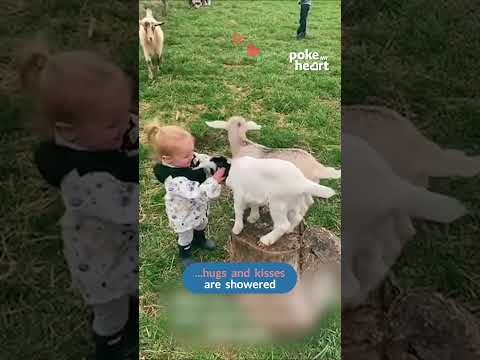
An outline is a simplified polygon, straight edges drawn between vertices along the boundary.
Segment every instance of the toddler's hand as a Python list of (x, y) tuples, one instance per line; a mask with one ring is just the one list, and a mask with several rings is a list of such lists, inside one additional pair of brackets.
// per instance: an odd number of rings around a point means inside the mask
[(212, 176), (214, 180), (218, 183), (222, 182), (224, 180), (225, 168), (219, 168), (214, 174), (213, 176)]

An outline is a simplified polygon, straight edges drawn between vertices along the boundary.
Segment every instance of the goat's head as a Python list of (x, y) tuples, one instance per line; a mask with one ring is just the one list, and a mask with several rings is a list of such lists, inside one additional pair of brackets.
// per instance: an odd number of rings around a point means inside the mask
[(202, 0), (191, 0), (191, 6), (197, 9), (202, 6)]
[(224, 175), (226, 179), (228, 177), (231, 165), (231, 160), (223, 156), (210, 156), (202, 154), (195, 154), (195, 156), (192, 160), (191, 167), (195, 169), (204, 168), (209, 169), (210, 174), (213, 175), (215, 171), (222, 167), (226, 170)]
[(224, 168), (225, 170), (224, 176), (226, 179), (229, 175), (229, 173), (231, 166), (231, 160), (225, 157), (221, 156), (215, 156), (211, 158), (210, 161), (214, 163), (216, 167), (214, 170), (215, 171), (220, 168)]
[(150, 9), (147, 9), (146, 12), (147, 15), (142, 19), (139, 22), (140, 27), (144, 30), (147, 42), (153, 42), (155, 37), (155, 28), (164, 24), (164, 21), (157, 21), (157, 20), (153, 18), (152, 13)]
[(205, 122), (210, 127), (218, 129), (224, 129), (231, 133), (237, 132), (243, 135), (250, 130), (260, 130), (262, 127), (253, 121), (248, 121), (244, 118), (240, 116), (232, 116), (226, 121), (215, 121)]

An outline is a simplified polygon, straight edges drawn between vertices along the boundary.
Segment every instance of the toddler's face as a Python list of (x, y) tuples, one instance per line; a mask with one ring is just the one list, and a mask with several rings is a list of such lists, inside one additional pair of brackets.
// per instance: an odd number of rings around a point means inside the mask
[(178, 144), (178, 150), (174, 155), (170, 156), (165, 159), (167, 163), (176, 167), (186, 168), (189, 167), (191, 163), (194, 156), (194, 143), (193, 139), (186, 139)]
[(82, 146), (92, 150), (115, 150), (120, 148), (123, 142), (123, 138), (129, 126), (129, 119), (128, 106), (113, 105), (103, 106), (96, 109), (91, 109), (91, 111), (85, 111), (85, 116), (89, 118), (79, 122), (75, 130), (75, 142)]

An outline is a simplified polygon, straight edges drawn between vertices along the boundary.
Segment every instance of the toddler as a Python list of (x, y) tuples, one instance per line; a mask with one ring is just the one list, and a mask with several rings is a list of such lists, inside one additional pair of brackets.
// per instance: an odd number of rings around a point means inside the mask
[(96, 346), (95, 359), (123, 360), (130, 348), (135, 352), (134, 359), (138, 357), (138, 118), (129, 112), (131, 100), (130, 84), (124, 73), (116, 66), (93, 53), (84, 51), (73, 51), (51, 54), (46, 47), (34, 45), (26, 47), (19, 57), (19, 71), (23, 87), (31, 98), (36, 111), (32, 124), (41, 141), (35, 152), (36, 166), (45, 180), (60, 191), (65, 209), (61, 224), (64, 252), (73, 283), (79, 290), (86, 304), (92, 308), (94, 316), (92, 325)]
[(220, 184), (224, 179), (225, 168), (219, 168), (210, 178), (208, 171), (204, 169), (193, 169), (196, 154), (194, 152), (194, 137), (188, 132), (179, 126), (161, 126), (155, 122), (146, 126), (146, 133), (149, 141), (153, 148), (155, 161), (154, 172), (157, 179), (165, 185), (166, 194), (165, 196), (166, 210), (170, 225), (178, 236), (179, 257), (184, 267), (196, 261), (191, 254), (192, 246), (210, 250), (215, 249), (216, 245), (214, 241), (206, 238), (205, 231), (208, 221), (208, 204), (210, 199), (218, 198), (222, 189)]

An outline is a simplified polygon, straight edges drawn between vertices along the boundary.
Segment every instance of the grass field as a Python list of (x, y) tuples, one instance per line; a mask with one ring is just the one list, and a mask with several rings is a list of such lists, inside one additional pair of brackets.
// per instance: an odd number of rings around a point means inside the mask
[[(83, 359), (93, 349), (92, 344), (90, 315), (78, 293), (70, 287), (70, 275), (65, 263), (62, 250), (63, 246), (57, 222), (64, 212), (57, 192), (47, 186), (32, 163), (33, 147), (38, 140), (28, 128), (29, 120), (27, 104), (18, 92), (19, 86), (12, 60), (20, 40), (44, 29), (50, 36), (54, 48), (67, 50), (83, 48), (95, 49), (111, 56), (129, 74), (137, 74), (137, 7), (121, 1), (87, 3), (82, 0), (74, 0), (67, 3), (56, 1), (40, 0), (32, 3), (15, 1), (4, 1), (1, 6), (2, 22), (0, 29), (2, 48), (0, 64), (0, 208), (2, 233), (0, 243), (0, 359), (51, 359), (64, 360)], [(90, 16), (95, 16), (97, 20), (93, 38), (87, 38)]]
[[(197, 151), (212, 154), (229, 154), (226, 133), (206, 127), (204, 121), (224, 119), (232, 115), (242, 115), (264, 126), (261, 131), (250, 135), (253, 140), (272, 147), (299, 147), (308, 150), (323, 163), (339, 168), (340, 162), (340, 1), (316, 1), (310, 13), (306, 41), (298, 42), (295, 38), (299, 9), (295, 1), (216, 1), (211, 7), (195, 10), (189, 9), (183, 1), (171, 1), (168, 16), (163, 27), (166, 39), (165, 62), (161, 66), (160, 74), (152, 81), (148, 80), (145, 63), (140, 60), (140, 107), (141, 127), (155, 119), (164, 124), (179, 124), (190, 130), (197, 140)], [(154, 179), (148, 146), (141, 141), (140, 195), (141, 247), (141, 324), (142, 358), (151, 360), (185, 359), (257, 359), (261, 360), (274, 359), (340, 359), (340, 315), (338, 311), (330, 316), (325, 326), (294, 349), (279, 345), (248, 346), (225, 349), (221, 347), (197, 351), (177, 343), (166, 327), (168, 316), (162, 294), (169, 285), (181, 284), (181, 270), (176, 259), (177, 250), (175, 234), (170, 230), (164, 208), (163, 187)], [(223, 261), (228, 259), (226, 248), (233, 217), (232, 200), (224, 194), (214, 205), (210, 219), (209, 234), (219, 245), (215, 252), (195, 254), (203, 261)], [(308, 226), (323, 226), (340, 235), (340, 195), (312, 207), (306, 221)], [(288, 62), (288, 53), (307, 49), (329, 57), (330, 72), (295, 72)], [(246, 56), (246, 45), (250, 42), (261, 49), (260, 56), (253, 58)], [(234, 31), (247, 38), (242, 45), (233, 45), (230, 39)], [(140, 8), (151, 6), (155, 14), (160, 12), (155, 2), (142, 2)], [(340, 181), (324, 181), (326, 184), (340, 191)]]
[[(443, 147), (461, 149), (470, 154), (478, 154), (480, 149), (478, 120), (480, 116), (479, 88), (476, 81), (480, 71), (474, 60), (480, 45), (477, 35), (480, 27), (478, 20), (479, 11), (468, 1), (458, 0), (449, 2), (381, 1), (374, 4), (363, 2), (345, 2), (343, 22), (345, 29), (344, 37), (346, 49), (342, 58), (342, 101), (347, 104), (374, 102), (385, 105), (409, 116), (422, 133)], [(417, 222), (418, 235), (408, 245), (395, 270), (405, 287), (426, 287), (440, 291), (478, 310), (480, 265), (478, 254), (480, 250), (478, 239), (479, 209), (478, 193), (479, 181), (478, 176), (471, 178), (432, 179), (432, 190), (455, 196), (468, 207), (470, 213), (450, 226)]]

